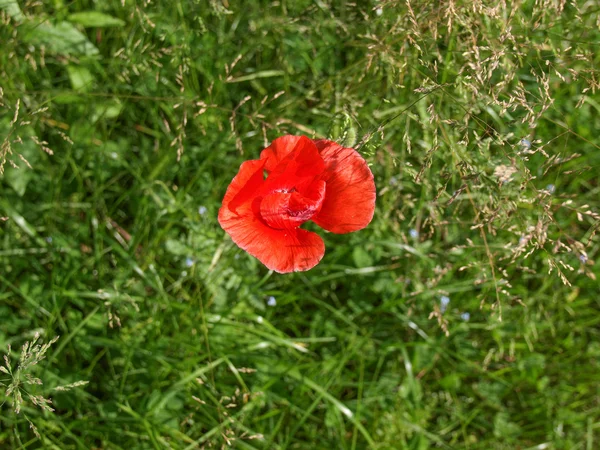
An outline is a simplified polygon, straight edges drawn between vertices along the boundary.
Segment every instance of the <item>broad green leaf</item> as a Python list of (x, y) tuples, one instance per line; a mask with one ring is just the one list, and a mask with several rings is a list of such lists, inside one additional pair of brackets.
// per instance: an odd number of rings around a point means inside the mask
[(27, 186), (32, 179), (34, 175), (33, 171), (23, 164), (20, 168), (15, 168), (11, 166), (6, 168), (4, 176), (6, 181), (15, 192), (21, 197), (25, 194)]
[(84, 12), (73, 13), (67, 17), (70, 22), (79, 24), (85, 27), (121, 27), (126, 24), (124, 21), (104, 13), (96, 11), (82, 11)]
[(0, 10), (4, 10), (11, 17), (17, 22), (19, 23), (23, 21), (25, 17), (20, 8), (17, 0), (0, 0)]
[(86, 36), (82, 33), (72, 24), (68, 22), (60, 22), (55, 25), (49, 22), (45, 22), (40, 24), (31, 22), (23, 27), (23, 40), (34, 45), (44, 45), (51, 52), (63, 55), (82, 55), (91, 56), (99, 53), (97, 48), (90, 42)]
[(100, 119), (114, 119), (118, 117), (123, 109), (123, 106), (117, 99), (97, 104), (93, 113), (90, 120), (93, 122), (95, 122)]
[(71, 84), (74, 90), (87, 92), (91, 86), (94, 81), (94, 77), (87, 68), (80, 66), (71, 65), (67, 66), (67, 70)]
[(371, 256), (365, 250), (360, 247), (355, 247), (353, 251), (353, 259), (356, 266), (360, 268), (373, 266), (373, 260)]

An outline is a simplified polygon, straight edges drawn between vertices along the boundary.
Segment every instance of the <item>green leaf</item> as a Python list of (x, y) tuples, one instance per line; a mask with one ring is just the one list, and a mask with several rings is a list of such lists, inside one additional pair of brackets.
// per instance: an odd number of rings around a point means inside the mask
[(177, 240), (171, 239), (167, 239), (165, 243), (165, 247), (168, 252), (174, 255), (181, 256), (186, 256), (191, 254), (191, 250), (187, 246), (181, 242)]
[(123, 106), (117, 99), (97, 104), (94, 109), (93, 113), (90, 120), (94, 123), (100, 119), (114, 119), (118, 117), (123, 109)]
[(67, 66), (67, 70), (71, 84), (74, 90), (79, 91), (87, 92), (94, 81), (94, 77), (87, 68), (80, 66), (71, 65)]
[(6, 167), (4, 176), (6, 181), (13, 190), (21, 197), (25, 194), (27, 186), (33, 178), (33, 171), (27, 167), (23, 166), (18, 168)]
[(55, 25), (49, 22), (37, 23), (29, 22), (27, 26), (23, 26), (23, 40), (34, 45), (45, 45), (50, 52), (63, 55), (81, 55), (92, 56), (99, 53), (98, 49), (89, 41), (85, 35), (75, 28), (75, 26), (68, 22), (60, 22)]
[(84, 12), (73, 13), (67, 17), (70, 22), (79, 24), (85, 27), (121, 27), (125, 25), (124, 21), (104, 13), (96, 11), (82, 11)]
[(453, 392), (457, 391), (461, 385), (461, 379), (459, 373), (451, 373), (440, 380), (440, 384), (445, 390)]
[(508, 413), (504, 412), (498, 412), (494, 418), (494, 434), (496, 437), (505, 439), (510, 442), (520, 434), (521, 430), (519, 426), (515, 422), (510, 421), (510, 417)]
[(364, 250), (360, 247), (355, 247), (353, 251), (353, 259), (356, 266), (360, 268), (373, 266), (373, 260), (369, 254)]
[(17, 22), (19, 23), (23, 21), (25, 17), (21, 10), (17, 1), (15, 0), (0, 0), (0, 9), (5, 11), (11, 17)]
[(261, 78), (267, 78), (283, 76), (285, 72), (281, 70), (262, 70), (264, 71), (259, 71), (246, 75), (235, 78), (229, 79), (226, 81), (229, 83), (236, 83), (245, 81), (249, 81)]

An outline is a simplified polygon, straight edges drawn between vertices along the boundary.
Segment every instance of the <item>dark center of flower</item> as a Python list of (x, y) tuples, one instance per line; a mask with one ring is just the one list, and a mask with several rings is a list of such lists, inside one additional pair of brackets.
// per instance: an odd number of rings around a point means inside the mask
[(285, 194), (289, 193), (293, 193), (297, 191), (295, 187), (293, 187), (289, 189), (285, 188), (276, 189), (272, 192), (277, 193), (281, 193)]
[(289, 187), (278, 187), (262, 198), (258, 210), (260, 217), (269, 227), (277, 229), (292, 229), (311, 219), (320, 209), (324, 198), (325, 190), (325, 183), (321, 181), (317, 181), (305, 188), (299, 189), (295, 186)]

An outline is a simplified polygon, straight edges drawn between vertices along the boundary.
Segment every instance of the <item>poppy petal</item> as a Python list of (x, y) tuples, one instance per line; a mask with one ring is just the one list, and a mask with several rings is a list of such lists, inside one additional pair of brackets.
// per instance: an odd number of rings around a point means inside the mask
[(325, 198), (320, 212), (312, 218), (315, 223), (326, 230), (336, 233), (348, 233), (365, 228), (370, 222), (374, 214), (376, 194), (373, 174), (362, 156), (352, 148), (345, 148), (334, 142), (326, 140), (314, 141), (326, 165), (325, 171), (326, 191)]
[(264, 183), (263, 169), (264, 165), (264, 161), (256, 160), (250, 160), (241, 164), (238, 174), (234, 177), (227, 190), (223, 200), (223, 207), (229, 208), (233, 213), (242, 205), (247, 203), (255, 197), (255, 193), (261, 188)]
[[(261, 152), (260, 159), (265, 161), (265, 170), (270, 173), (274, 171), (281, 173), (291, 160), (296, 161), (297, 176), (306, 176), (310, 173), (320, 173), (324, 167), (316, 147), (313, 141), (305, 136), (300, 136), (286, 135), (273, 140), (270, 146), (265, 149)], [(286, 163), (283, 167), (280, 163)], [(319, 165), (316, 168), (315, 164)]]
[(267, 232), (261, 232), (260, 236), (251, 244), (251, 248), (247, 249), (248, 252), (259, 259), (267, 268), (274, 270), (280, 273), (288, 273), (296, 271), (305, 271), (310, 269), (317, 265), (324, 255), (325, 249), (324, 243), (320, 236), (315, 233), (299, 228), (288, 230), (274, 230), (267, 227)]
[(228, 208), (220, 209), (219, 218), (220, 224), (238, 246), (261, 261), (269, 269), (281, 273), (285, 273), (308, 270), (317, 265), (324, 255), (325, 248), (323, 240), (315, 233), (298, 228), (282, 230), (272, 228), (264, 224), (254, 213), (251, 208), (247, 208), (245, 215), (237, 215)]

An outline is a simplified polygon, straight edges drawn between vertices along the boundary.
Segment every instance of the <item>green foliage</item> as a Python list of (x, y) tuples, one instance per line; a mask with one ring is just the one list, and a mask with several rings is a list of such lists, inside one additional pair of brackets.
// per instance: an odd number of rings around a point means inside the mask
[(124, 21), (104, 13), (97, 11), (83, 11), (71, 14), (68, 17), (69, 22), (87, 27), (95, 28), (96, 27), (121, 27), (125, 25)]
[[(598, 54), (600, 12), (593, 2), (523, 1), (487, 5), (483, 2), (209, 1), (0, 1), (0, 353), (26, 358), (38, 339), (48, 343), (30, 378), (15, 377), (20, 366), (10, 360), (0, 367), (0, 448), (88, 448), (397, 449), (458, 448), (483, 449), (594, 449), (600, 440), (597, 266), (599, 140)], [(243, 160), (256, 158), (268, 141), (287, 133), (334, 139), (363, 153), (375, 174), (378, 193), (375, 217), (368, 229), (346, 235), (323, 233), (327, 249), (323, 262), (309, 272), (282, 276), (268, 271), (228, 239), (215, 220), (225, 190)], [(22, 380), (35, 380), (32, 392)]]

